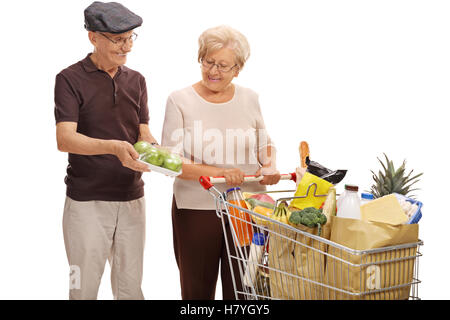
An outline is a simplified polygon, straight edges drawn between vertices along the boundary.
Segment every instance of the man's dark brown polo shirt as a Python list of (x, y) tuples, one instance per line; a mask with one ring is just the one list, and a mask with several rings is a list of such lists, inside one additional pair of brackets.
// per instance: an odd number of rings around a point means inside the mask
[[(77, 122), (77, 132), (92, 138), (124, 140), (132, 144), (137, 142), (139, 134), (139, 124), (147, 124), (149, 120), (147, 100), (147, 92), (145, 78), (139, 73), (124, 66), (120, 67), (117, 73), (112, 79), (108, 73), (98, 69), (88, 55), (85, 59), (63, 70), (56, 76), (55, 93), (55, 115), (56, 123), (66, 121)], [(98, 200), (109, 201), (128, 201), (140, 198), (144, 195), (143, 181), (140, 173), (124, 167), (115, 155), (100, 155), (88, 156), (69, 153), (68, 159), (69, 163), (65, 180), (67, 187), (67, 196), (78, 201)]]

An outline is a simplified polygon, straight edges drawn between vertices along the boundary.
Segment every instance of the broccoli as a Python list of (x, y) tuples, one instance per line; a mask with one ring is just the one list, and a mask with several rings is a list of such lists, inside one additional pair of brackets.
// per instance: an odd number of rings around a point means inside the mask
[(317, 209), (313, 207), (309, 207), (302, 210), (292, 212), (290, 217), (289, 222), (295, 225), (303, 224), (308, 227), (312, 228), (318, 226), (318, 233), (320, 236), (321, 230), (321, 226), (327, 223), (327, 217), (323, 214), (321, 209)]
[(319, 220), (318, 224), (323, 225), (327, 223), (327, 219), (326, 215), (320, 212), (321, 213), (318, 213)]
[(308, 227), (315, 227), (317, 224), (319, 220), (317, 215), (316, 213), (311, 211), (308, 211), (303, 213), (301, 221), (302, 224), (307, 226)]
[(301, 224), (302, 213), (304, 213), (301, 211), (293, 211), (290, 216), (289, 221), (292, 224), (297, 225)]
[(308, 212), (317, 213), (322, 211), (319, 209), (317, 209), (313, 207), (308, 207), (306, 209), (305, 207), (302, 211), (305, 213)]

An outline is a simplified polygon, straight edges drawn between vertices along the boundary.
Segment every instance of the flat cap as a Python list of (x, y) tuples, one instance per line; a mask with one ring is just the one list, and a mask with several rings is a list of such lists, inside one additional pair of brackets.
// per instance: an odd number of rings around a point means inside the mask
[(124, 33), (142, 25), (143, 21), (141, 17), (135, 14), (121, 4), (116, 2), (106, 2), (106, 3), (95, 1), (84, 10), (85, 22), (85, 28), (89, 31), (93, 31), (106, 32), (115, 34)]

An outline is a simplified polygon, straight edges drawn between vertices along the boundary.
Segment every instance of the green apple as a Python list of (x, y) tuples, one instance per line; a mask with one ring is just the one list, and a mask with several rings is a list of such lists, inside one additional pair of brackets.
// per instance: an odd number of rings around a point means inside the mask
[(165, 159), (166, 158), (169, 156), (170, 156), (171, 153), (166, 149), (162, 148), (158, 148), (158, 150), (162, 155)]
[(148, 152), (153, 146), (149, 143), (145, 141), (139, 141), (133, 145), (136, 151), (140, 154), (143, 154)]
[(182, 166), (182, 161), (180, 157), (178, 155), (174, 154), (170, 154), (166, 156), (164, 160), (163, 167), (173, 171), (178, 172), (181, 170)]
[(163, 157), (163, 153), (160, 152), (160, 149), (152, 145), (150, 145), (150, 147), (146, 149), (146, 153), (145, 151), (146, 154), (155, 153), (161, 154)]
[(153, 165), (157, 166), (161, 166), (164, 162), (164, 158), (163, 154), (161, 154), (157, 148), (153, 148), (143, 156), (142, 160)]

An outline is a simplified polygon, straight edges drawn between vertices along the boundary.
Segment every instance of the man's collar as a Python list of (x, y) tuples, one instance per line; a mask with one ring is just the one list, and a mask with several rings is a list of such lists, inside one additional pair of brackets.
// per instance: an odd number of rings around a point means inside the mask
[[(90, 73), (98, 71), (100, 71), (97, 67), (93, 62), (90, 57), (92, 54), (93, 53), (89, 53), (86, 57), (86, 58), (82, 60), (82, 64), (86, 72)], [(126, 68), (124, 68), (121, 66), (118, 67), (118, 72), (122, 72), (126, 71)]]
[(86, 57), (86, 58), (82, 60), (82, 64), (85, 70), (85, 71), (89, 73), (94, 72), (99, 70), (92, 61), (90, 57), (92, 53), (89, 53)]

